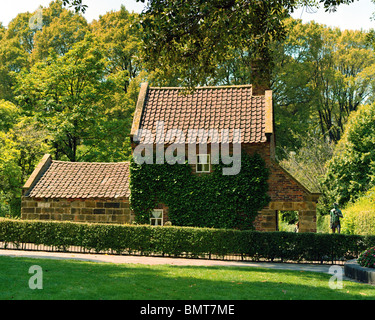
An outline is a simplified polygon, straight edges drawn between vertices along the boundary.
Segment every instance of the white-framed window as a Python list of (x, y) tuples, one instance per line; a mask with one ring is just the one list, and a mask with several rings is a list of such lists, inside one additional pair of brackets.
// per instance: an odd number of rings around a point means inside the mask
[(210, 155), (208, 154), (198, 154), (197, 157), (196, 172), (199, 173), (209, 173), (211, 168), (210, 159)]
[(154, 209), (151, 214), (150, 223), (150, 225), (157, 226), (162, 226), (163, 224), (163, 209)]

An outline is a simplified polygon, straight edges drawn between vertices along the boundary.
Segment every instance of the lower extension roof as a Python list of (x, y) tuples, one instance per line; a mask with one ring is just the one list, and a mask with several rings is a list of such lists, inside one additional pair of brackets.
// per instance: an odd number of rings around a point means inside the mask
[(129, 162), (113, 163), (107, 163), (69, 162), (52, 160), (51, 155), (45, 155), (24, 186), (24, 196), (38, 198), (60, 198), (77, 199), (100, 198), (128, 198), (130, 194), (129, 185)]

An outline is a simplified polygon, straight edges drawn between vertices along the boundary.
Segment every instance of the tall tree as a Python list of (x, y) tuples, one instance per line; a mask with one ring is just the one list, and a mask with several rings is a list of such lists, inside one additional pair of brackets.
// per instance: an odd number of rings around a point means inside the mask
[(366, 32), (334, 29), (313, 22), (304, 24), (300, 21), (290, 19), (286, 22), (289, 28), (287, 39), (275, 45), (275, 64), (272, 87), (275, 93), (276, 121), (278, 128), (281, 132), (280, 138), (283, 146), (299, 145), (295, 138), (299, 134), (303, 134), (309, 130), (317, 135), (322, 136), (332, 142), (336, 142), (340, 140), (349, 115), (364, 103), (369, 103), (374, 100), (373, 89), (374, 85), (375, 59), (374, 50), (366, 44)]
[(362, 106), (356, 111), (351, 114), (343, 137), (338, 144), (335, 150), (335, 154), (328, 164), (328, 168), (323, 180), (324, 196), (320, 201), (326, 212), (333, 202), (337, 202), (341, 205), (344, 205), (350, 201), (354, 201), (365, 192), (375, 185), (375, 121), (375, 104)]
[(105, 55), (109, 62), (107, 68), (108, 74), (115, 80), (121, 83), (124, 93), (127, 92), (131, 81), (140, 74), (141, 68), (139, 62), (139, 58), (141, 43), (141, 35), (138, 29), (133, 27), (139, 14), (129, 13), (123, 5), (119, 11), (112, 11), (107, 13), (91, 23), (92, 32), (102, 44), (105, 51)]
[[(285, 38), (285, 29), (282, 22), (286, 15), (301, 5), (315, 5), (322, 2), (327, 11), (334, 10), (337, 5), (351, 3), (356, 0), (272, 0), (268, 1), (258, 0), (225, 0), (209, 1), (195, 0), (191, 1), (173, 0), (149, 0), (145, 9), (142, 14), (141, 24), (143, 29), (143, 39), (145, 52), (143, 56), (148, 71), (157, 71), (160, 77), (169, 78), (172, 71), (176, 75), (179, 83), (191, 87), (206, 83), (206, 78), (215, 78), (218, 64), (221, 64), (228, 59), (231, 48), (246, 49), (253, 64), (253, 83), (262, 88), (269, 86), (269, 76), (272, 64), (269, 45), (272, 41)], [(64, 5), (69, 5), (75, 7), (76, 11), (86, 10), (83, 0), (64, 0)], [(143, 2), (147, 0), (136, 0)]]
[(0, 99), (0, 196), (0, 215), (9, 214), (18, 215), (19, 211), (21, 194), (21, 187), (32, 172), (44, 153), (49, 151), (46, 141), (46, 135), (43, 129), (31, 118), (22, 116), (22, 110), (12, 103)]
[(14, 74), (18, 73), (24, 68), (28, 69), (30, 67), (29, 60), (29, 56), (33, 48), (33, 39), (35, 32), (29, 28), (29, 21), (32, 15), (29, 13), (21, 13), (9, 23), (8, 29), (2, 29), (2, 35), (0, 38), (0, 99), (4, 99), (14, 101), (14, 95), (12, 87), (15, 83)]
[(108, 98), (108, 89), (111, 84), (103, 80), (105, 72), (106, 63), (101, 48), (91, 35), (87, 35), (84, 40), (75, 44), (64, 56), (59, 56), (54, 52), (44, 61), (35, 64), (29, 73), (19, 75), (18, 82), (19, 101), (25, 111), (33, 115), (48, 128), (52, 136), (56, 152), (56, 159), (65, 156), (71, 161), (79, 160), (78, 147), (82, 144), (89, 145), (102, 138), (100, 128), (105, 110), (105, 102)]
[[(151, 0), (142, 14), (141, 24), (143, 28), (143, 39), (145, 52), (144, 59), (149, 70), (158, 69), (167, 73), (172, 68), (180, 77), (180, 83), (191, 87), (205, 83), (207, 77), (215, 78), (217, 71), (217, 66), (228, 60), (232, 49), (243, 50), (247, 51), (249, 59), (253, 64), (253, 83), (262, 87), (267, 87), (269, 83), (270, 72), (272, 68), (272, 59), (269, 45), (274, 41), (285, 39), (286, 33), (283, 21), (287, 15), (300, 5), (316, 5), (319, 1), (277, 0), (266, 1), (254, 0), (225, 0), (209, 1), (195, 0), (191, 1), (171, 0)], [(319, 0), (329, 10), (340, 4), (354, 2), (354, 0)]]
[[(85, 35), (89, 30), (88, 24), (85, 18), (66, 9), (60, 11), (58, 16), (47, 16), (47, 14), (54, 14), (53, 8), (49, 8), (50, 10), (46, 9), (42, 10), (45, 12), (43, 19), (43, 27), (39, 32), (35, 34), (34, 40), (35, 44), (32, 53), (32, 58), (34, 62), (39, 61), (49, 56), (50, 50), (52, 50), (57, 54), (61, 56), (65, 55), (72, 48), (74, 44), (84, 39)], [(60, 0), (54, 4), (58, 9), (58, 5), (62, 9)]]

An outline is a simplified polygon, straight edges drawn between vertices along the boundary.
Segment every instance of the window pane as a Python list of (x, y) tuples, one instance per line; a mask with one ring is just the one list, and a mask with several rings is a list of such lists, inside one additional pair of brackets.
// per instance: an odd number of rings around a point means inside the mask
[(204, 154), (202, 155), (198, 155), (198, 163), (201, 164), (207, 164), (208, 162), (208, 155)]
[(161, 218), (162, 212), (163, 211), (159, 211), (155, 210), (152, 212), (152, 216), (155, 218)]
[(150, 225), (157, 226), (162, 226), (163, 224), (163, 210), (159, 209), (156, 209), (152, 211), (150, 219)]
[(201, 154), (197, 155), (197, 160), (196, 171), (199, 172), (210, 172), (210, 155), (208, 154)]
[(150, 221), (150, 225), (155, 226), (162, 226), (162, 219), (151, 218)]

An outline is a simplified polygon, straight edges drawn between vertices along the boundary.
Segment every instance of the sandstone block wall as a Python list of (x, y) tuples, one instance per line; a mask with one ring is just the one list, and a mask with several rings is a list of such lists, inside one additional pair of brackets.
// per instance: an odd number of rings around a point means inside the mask
[(36, 198), (22, 197), (21, 218), (31, 220), (35, 219), (42, 220), (72, 221), (79, 222), (120, 223), (118, 224), (130, 223), (134, 218), (129, 206), (129, 199), (54, 199), (48, 198), (34, 199)]

